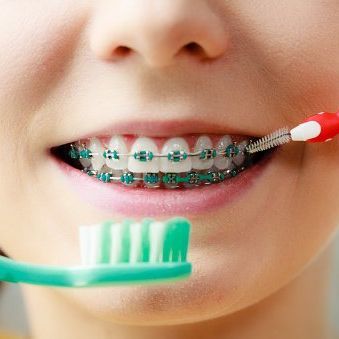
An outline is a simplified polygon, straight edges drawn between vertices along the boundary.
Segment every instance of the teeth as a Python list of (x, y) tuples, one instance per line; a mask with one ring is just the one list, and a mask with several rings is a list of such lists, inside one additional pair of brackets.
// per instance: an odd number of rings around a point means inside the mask
[[(153, 155), (159, 153), (158, 148), (154, 141), (152, 139), (145, 137), (138, 137), (135, 141), (131, 148), (130, 154), (131, 152), (135, 156), (130, 156), (128, 162), (128, 170), (132, 172), (139, 173), (147, 173), (145, 172), (158, 173), (159, 171), (159, 158)], [(147, 154), (141, 152), (145, 152), (146, 151), (151, 152)]]
[[(80, 158), (79, 160), (81, 164), (84, 168), (89, 168), (91, 165), (91, 159), (85, 158)], [(83, 145), (82, 147), (82, 142), (79, 142), (78, 141), (77, 146), (79, 150), (80, 151), (84, 149)]]
[(91, 162), (90, 159), (79, 159), (80, 162), (84, 169), (85, 168), (89, 168), (91, 166)]
[[(206, 169), (210, 169), (213, 165), (214, 160), (213, 159), (202, 159), (201, 160), (199, 156), (196, 156), (192, 157), (192, 168), (202, 170)], [(193, 152), (203, 151), (205, 149), (212, 149), (213, 145), (211, 139), (207, 136), (200, 136), (197, 140)]]
[(100, 171), (105, 162), (105, 160), (102, 155), (104, 150), (102, 146), (100, 141), (96, 138), (91, 138), (90, 142), (88, 146), (92, 153), (94, 153), (96, 154), (93, 154), (91, 160), (92, 167), (95, 171), (96, 170)]
[[(185, 159), (178, 161), (174, 161), (170, 160), (166, 157), (162, 157), (160, 161), (160, 171), (165, 172), (170, 172), (174, 173), (187, 172), (192, 169), (192, 160), (189, 156)], [(189, 147), (186, 141), (183, 138), (178, 137), (167, 140), (163, 146), (161, 153), (168, 154), (169, 152), (182, 151), (186, 153), (186, 156), (189, 152)]]
[[(111, 138), (108, 145), (109, 149), (113, 151), (114, 150), (121, 154), (125, 154), (128, 153), (127, 147), (125, 142), (123, 138), (121, 136), (117, 135)], [(106, 165), (111, 168), (114, 169), (119, 170), (126, 169), (127, 167), (128, 160), (126, 156), (120, 156), (119, 159), (112, 159), (106, 158)]]
[[(137, 176), (136, 183), (145, 185), (151, 187), (158, 187), (162, 185), (174, 187), (183, 185), (189, 187), (201, 184), (200, 182), (191, 182), (191, 178), (186, 178), (184, 174), (193, 171), (197, 172), (209, 170), (217, 171), (230, 170), (236, 167), (244, 166), (246, 158), (245, 149), (249, 142), (248, 138), (238, 143), (233, 142), (230, 136), (226, 135), (222, 136), (216, 145), (213, 148), (213, 143), (210, 137), (206, 135), (202, 135), (197, 138), (194, 147), (191, 151), (188, 144), (184, 138), (180, 137), (169, 138), (164, 144), (160, 153), (155, 141), (151, 138), (147, 137), (137, 137), (129, 151), (122, 135), (114, 135), (104, 147), (99, 138), (94, 137), (89, 140), (80, 140), (73, 144), (80, 155), (78, 158), (86, 170), (93, 170), (93, 173), (102, 172), (109, 172), (114, 177), (112, 180), (119, 181), (120, 176), (127, 171)], [(175, 175), (180, 175), (180, 178), (172, 182), (163, 181), (162, 175), (160, 172)], [(88, 152), (92, 152), (92, 156), (88, 158)], [(217, 154), (226, 152), (227, 150), (227, 155)], [(70, 157), (74, 157), (71, 152)], [(189, 155), (191, 152), (195, 155)], [(204, 178), (200, 180), (208, 180)]]
[[(232, 159), (224, 156), (217, 156), (214, 160), (214, 164), (217, 168), (222, 170), (224, 169), (228, 169), (232, 167)], [(226, 135), (219, 140), (219, 141), (217, 145), (217, 149), (220, 153), (220, 151), (225, 151), (226, 147), (231, 144), (232, 144), (232, 140), (230, 136)]]
[(246, 146), (249, 142), (248, 140), (245, 140), (241, 142), (236, 146), (239, 148), (239, 154), (233, 158), (233, 162), (238, 166), (242, 165), (245, 159), (245, 156), (243, 152)]

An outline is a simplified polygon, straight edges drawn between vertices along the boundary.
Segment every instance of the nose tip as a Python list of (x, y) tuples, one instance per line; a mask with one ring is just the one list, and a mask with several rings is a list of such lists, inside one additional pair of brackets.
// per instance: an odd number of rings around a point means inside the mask
[(108, 61), (118, 61), (137, 56), (150, 66), (155, 67), (163, 67), (173, 63), (180, 55), (203, 61), (217, 58), (224, 54), (228, 46), (228, 34), (223, 21), (204, 0), (122, 0), (107, 3), (98, 7), (93, 15), (90, 33), (90, 45), (93, 52), (96, 56)]

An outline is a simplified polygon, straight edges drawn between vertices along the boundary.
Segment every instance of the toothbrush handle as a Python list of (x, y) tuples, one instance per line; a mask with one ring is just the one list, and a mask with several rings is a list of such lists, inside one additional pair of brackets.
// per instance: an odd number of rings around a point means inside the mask
[(322, 112), (305, 119), (302, 123), (297, 126), (290, 131), (291, 139), (295, 141), (322, 142), (329, 141), (339, 133), (339, 112), (333, 113), (326, 112)]
[(304, 122), (314, 121), (318, 123), (320, 125), (321, 131), (319, 135), (313, 138), (306, 140), (309, 142), (324, 142), (330, 140), (338, 134), (339, 134), (339, 112), (333, 113), (326, 112), (322, 112), (317, 114), (306, 119)]

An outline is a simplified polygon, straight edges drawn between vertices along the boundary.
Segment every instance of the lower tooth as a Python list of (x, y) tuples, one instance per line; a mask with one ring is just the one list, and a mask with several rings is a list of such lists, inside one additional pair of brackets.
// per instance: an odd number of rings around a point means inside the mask
[(180, 187), (180, 183), (178, 181), (179, 176), (183, 175), (181, 174), (183, 173), (164, 173), (162, 179), (162, 180), (164, 187), (169, 188), (176, 188)]
[(88, 159), (79, 159), (79, 160), (81, 164), (84, 168), (90, 168), (91, 166), (91, 161)]
[(134, 174), (130, 172), (123, 172), (120, 178), (120, 182), (125, 185), (128, 186), (129, 186), (133, 185), (134, 181)]
[(151, 188), (156, 188), (161, 186), (161, 177), (160, 173), (144, 173), (143, 177), (143, 181), (145, 186)]
[(211, 170), (213, 171), (209, 171), (209, 174), (211, 178), (211, 182), (212, 184), (221, 182), (225, 180), (225, 176), (224, 171), (215, 171)]
[(143, 185), (143, 173), (134, 173), (134, 181), (132, 185), (132, 187), (139, 187)]
[(188, 178), (188, 184), (187, 182), (188, 187), (193, 187), (200, 186), (202, 181), (200, 175), (202, 171), (192, 171), (186, 174), (186, 175)]
[[(211, 169), (203, 171), (201, 174), (203, 177), (208, 177), (210, 172), (217, 171), (219, 170), (217, 169), (213, 166)], [(209, 180), (204, 180), (201, 182), (205, 185), (209, 185), (213, 183)]]
[(191, 188), (207, 184), (219, 183), (225, 180), (233, 177), (237, 175), (240, 168), (240, 172), (245, 167), (239, 167), (231, 169), (219, 170), (213, 166), (211, 169), (207, 170), (194, 171), (177, 173), (136, 173), (118, 170), (104, 170), (106, 171), (85, 170), (88, 175), (95, 177), (99, 180), (108, 183), (121, 183), (124, 185), (131, 187), (145, 187), (152, 188), (163, 187), (171, 189), (180, 187)]

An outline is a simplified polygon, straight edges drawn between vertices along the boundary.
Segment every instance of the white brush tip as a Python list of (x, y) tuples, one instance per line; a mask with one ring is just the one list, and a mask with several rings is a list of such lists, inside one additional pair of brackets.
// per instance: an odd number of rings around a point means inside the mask
[(308, 121), (297, 126), (290, 131), (291, 137), (293, 141), (306, 141), (313, 138), (318, 137), (321, 132), (321, 127), (319, 123), (315, 121)]

